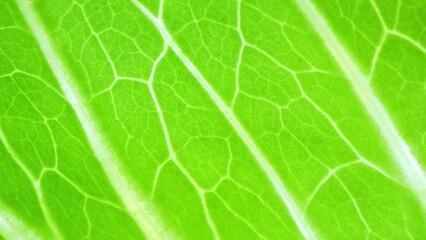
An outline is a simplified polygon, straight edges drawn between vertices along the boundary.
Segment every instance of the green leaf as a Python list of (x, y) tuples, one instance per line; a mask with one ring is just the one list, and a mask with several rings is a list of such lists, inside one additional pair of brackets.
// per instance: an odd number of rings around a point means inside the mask
[(2, 0), (0, 4), (0, 239), (331, 239), (426, 239), (426, 34), (426, 2), (411, 0), (347, 0), (331, 1), (309, 0), (159, 0)]

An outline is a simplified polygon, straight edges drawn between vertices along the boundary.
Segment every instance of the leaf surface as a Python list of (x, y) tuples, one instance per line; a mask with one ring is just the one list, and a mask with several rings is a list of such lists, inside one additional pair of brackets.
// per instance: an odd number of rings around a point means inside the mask
[(0, 5), (0, 233), (5, 239), (259, 239), (424, 239), (426, 224), (426, 71), (425, 38), (422, 30), (426, 23), (426, 4), (412, 0), (390, 1), (244, 0), (190, 1), (104, 0), (76, 1), (60, 0), (4, 0)]

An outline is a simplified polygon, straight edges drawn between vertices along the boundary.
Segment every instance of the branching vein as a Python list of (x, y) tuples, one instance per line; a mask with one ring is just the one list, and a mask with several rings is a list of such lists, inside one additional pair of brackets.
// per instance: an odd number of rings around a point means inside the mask
[(224, 115), (246, 145), (261, 167), (266, 174), (275, 189), (288, 209), (296, 224), (303, 235), (308, 239), (316, 239), (316, 236), (298, 206), (293, 199), (278, 174), (265, 157), (251, 137), (243, 127), (230, 108), (225, 103), (199, 71), (196, 67), (182, 51), (173, 39), (161, 20), (155, 17), (146, 7), (136, 0), (131, 0), (141, 11), (158, 29), (165, 41), (180, 59), (207, 93)]
[(41, 50), (52, 69), (67, 100), (73, 108), (82, 126), (96, 157), (99, 161), (114, 188), (118, 193), (130, 217), (133, 218), (142, 232), (152, 239), (161, 239), (171, 234), (165, 230), (160, 219), (149, 204), (139, 196), (135, 188), (123, 172), (113, 149), (107, 145), (87, 108), (83, 102), (83, 98), (74, 85), (75, 81), (70, 74), (53, 48), (53, 45), (32, 9), (30, 1), (22, 0), (17, 0), (18, 7), (34, 35), (39, 45)]
[[(337, 62), (351, 84), (353, 88), (368, 112), (377, 125), (393, 156), (393, 158), (400, 168), (407, 181), (407, 183), (413, 191), (418, 197), (424, 208), (426, 208), (426, 177), (416, 158), (411, 152), (409, 147), (399, 133), (387, 112), (385, 108), (376, 96), (369, 84), (369, 78), (363, 74), (359, 67), (351, 57), (349, 53), (340, 42), (332, 30), (327, 23), (325, 19), (310, 0), (298, 0), (295, 1), (315, 30), (322, 39), (324, 43)], [(422, 50), (421, 46), (410, 41)], [(396, 35), (409, 41), (400, 34)]]

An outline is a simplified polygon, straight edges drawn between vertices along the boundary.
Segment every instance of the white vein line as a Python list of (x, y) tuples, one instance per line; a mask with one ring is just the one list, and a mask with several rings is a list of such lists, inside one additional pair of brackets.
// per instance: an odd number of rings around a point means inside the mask
[(419, 50), (424, 54), (426, 54), (426, 48), (424, 47), (418, 42), (414, 40), (408, 36), (402, 33), (396, 31), (390, 30), (387, 33), (394, 36), (398, 37), (404, 40), (405, 40), (411, 44)]
[(304, 212), (306, 212), (312, 201), (316, 196), (324, 185), (328, 182), (328, 180), (335, 176), (339, 171), (352, 165), (361, 163), (360, 159), (356, 161), (350, 162), (341, 165), (332, 169), (329, 169), (327, 174), (321, 179), (312, 192), (309, 196), (307, 201), (305, 205)]
[(375, 72), (378, 61), (384, 45), (388, 37), (388, 33), (385, 32), (382, 36), (377, 46), (372, 60), (371, 67), (368, 77), (368, 78), (371, 82), (372, 77)]
[(358, 214), (361, 221), (366, 228), (368, 232), (368, 235), (372, 232), (370, 227), (366, 220), (365, 219), (363, 214), (359, 206), (357, 201), (354, 197), (351, 192), (346, 186), (342, 180), (337, 176), (334, 176), (337, 180), (344, 190), (348, 195), (355, 209)]
[(231, 108), (233, 109), (240, 90), (240, 86), (239, 80), (240, 76), (240, 72), (242, 61), (243, 54), (246, 43), (244, 36), (241, 29), (241, 0), (237, 0), (237, 30), (240, 38), (241, 44), (240, 50), (239, 51), (238, 58), (236, 66), (235, 89), (233, 97), (231, 104)]
[(0, 202), (0, 232), (2, 236), (8, 239), (20, 240), (31, 239), (43, 239), (45, 238), (41, 235), (34, 229), (29, 226), (21, 219), (16, 216), (13, 212), (9, 210)]
[(242, 222), (252, 231), (256, 234), (259, 239), (268, 239), (260, 233), (252, 224), (245, 219), (232, 209), (232, 208), (222, 197), (222, 196), (216, 193), (215, 195), (222, 203), (225, 207), (234, 217), (238, 219)]
[(235, 116), (232, 111), (219, 96), (190, 60), (185, 55), (174, 41), (162, 22), (152, 15), (152, 13), (136, 0), (130, 0), (147, 16), (158, 29), (166, 42), (192, 74), (214, 102), (224, 115), (228, 121), (239, 135), (264, 171), (275, 189), (288, 209), (297, 226), (305, 238), (310, 239), (317, 239), (314, 233), (298, 206), (293, 199), (284, 184), (275, 170), (264, 156), (250, 136)]
[(394, 161), (400, 168), (406, 180), (408, 185), (417, 196), (425, 209), (426, 207), (426, 177), (424, 172), (416, 159), (411, 152), (409, 147), (405, 142), (403, 138), (399, 135), (398, 131), (384, 107), (375, 95), (369, 83), (368, 77), (363, 74), (348, 52), (339, 41), (329, 26), (324, 18), (312, 3), (308, 0), (295, 0), (300, 9), (304, 14), (315, 30), (323, 40), (326, 46), (331, 53), (350, 82), (354, 90), (379, 129), (387, 145), (393, 156)]
[(370, 2), (376, 14), (379, 19), (379, 21), (380, 21), (383, 28), (386, 29), (388, 28), (386, 23), (380, 11), (378, 6), (377, 5), (375, 0), (370, 0)]
[(148, 86), (150, 94), (155, 106), (159, 117), (163, 132), (166, 143), (169, 153), (169, 157), (178, 168), (185, 176), (188, 180), (194, 187), (196, 191), (200, 198), (204, 214), (205, 214), (206, 220), (212, 232), (215, 239), (220, 239), (219, 234), (217, 230), (208, 208), (205, 197), (205, 192), (197, 183), (191, 176), (184, 166), (178, 161), (173, 147), (171, 142), (167, 125), (160, 105), (155, 93), (153, 86), (153, 82), (155, 71), (159, 63), (164, 57), (168, 49), (167, 44), (160, 55), (154, 63), (150, 76), (150, 78), (148, 82)]
[(3, 144), (6, 150), (10, 155), (15, 162), (22, 170), (28, 178), (32, 185), (36, 194), (36, 196), (40, 205), (41, 210), (46, 222), (53, 234), (56, 239), (63, 239), (58, 227), (51, 214), (48, 208), (43, 195), (41, 188), (40, 182), (35, 178), (31, 172), (26, 166), (18, 155), (10, 145), (6, 137), (3, 132), (2, 128), (0, 126), (0, 140)]
[(66, 98), (75, 111), (93, 151), (108, 177), (110, 182), (120, 197), (130, 217), (132, 217), (142, 232), (146, 234), (149, 239), (163, 239), (170, 235), (164, 228), (159, 217), (154, 211), (150, 205), (139, 196), (134, 186), (128, 180), (117, 159), (114, 151), (107, 145), (88, 110), (85, 105), (80, 94), (75, 86), (73, 85), (75, 81), (62, 63), (61, 59), (57, 54), (53, 48), (49, 38), (39, 21), (39, 20), (32, 10), (30, 1), (22, 0), (16, 0), (22, 14), (34, 35), (39, 45), (41, 50), (55, 75)]

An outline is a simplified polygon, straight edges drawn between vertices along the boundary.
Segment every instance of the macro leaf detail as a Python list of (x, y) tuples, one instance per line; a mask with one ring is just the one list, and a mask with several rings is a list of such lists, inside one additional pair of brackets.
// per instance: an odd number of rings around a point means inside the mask
[(306, 0), (218, 0), (212, 1), (184, 0), (3, 0), (0, 7), (0, 238), (11, 239), (424, 239), (426, 226), (426, 39), (421, 29), (425, 28), (426, 4), (421, 1), (346, 0), (332, 1)]

